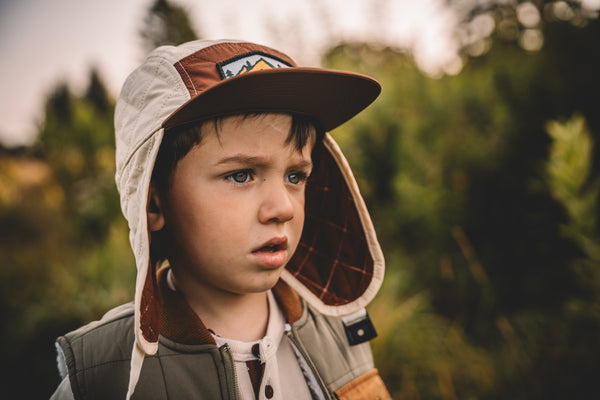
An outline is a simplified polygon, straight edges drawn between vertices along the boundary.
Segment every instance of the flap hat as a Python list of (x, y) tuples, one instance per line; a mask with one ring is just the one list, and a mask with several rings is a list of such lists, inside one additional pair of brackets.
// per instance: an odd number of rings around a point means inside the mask
[[(265, 46), (241, 41), (195, 41), (176, 46), (165, 46), (157, 49), (126, 79), (117, 102), (115, 114), (117, 185), (120, 194), (121, 206), (130, 228), (130, 239), (138, 270), (135, 293), (135, 343), (132, 355), (128, 399), (132, 394), (139, 377), (144, 356), (156, 353), (160, 330), (160, 314), (154, 260), (150, 260), (150, 235), (147, 225), (147, 212), (151, 175), (163, 136), (171, 128), (217, 117), (252, 112), (296, 113), (309, 116), (328, 131), (347, 121), (370, 104), (380, 93), (380, 85), (372, 78), (354, 73), (327, 69), (298, 67), (292, 59), (283, 53)], [(307, 185), (305, 226), (299, 246), (282, 274), (282, 279), (319, 311), (331, 315), (346, 315), (360, 310), (375, 296), (383, 279), (384, 261), (371, 221), (349, 166), (333, 139), (326, 133), (318, 167)]]

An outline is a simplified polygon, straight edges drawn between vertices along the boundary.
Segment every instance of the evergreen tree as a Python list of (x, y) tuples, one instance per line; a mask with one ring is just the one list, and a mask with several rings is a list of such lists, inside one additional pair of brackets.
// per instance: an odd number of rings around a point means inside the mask
[(192, 25), (186, 10), (166, 0), (155, 0), (152, 5), (148, 10), (144, 21), (144, 25), (140, 32), (144, 52), (147, 53), (162, 45), (177, 45), (192, 40), (198, 39), (199, 37)]
[[(0, 223), (0, 252), (3, 256), (0, 280), (0, 310), (5, 325), (12, 329), (2, 331), (0, 351), (11, 365), (9, 377), (11, 381), (7, 393), (10, 398), (47, 398), (58, 382), (52, 342), (56, 336), (98, 317), (110, 307), (130, 299), (134, 285), (135, 268), (128, 245), (126, 224), (120, 212), (119, 201), (114, 182), (114, 134), (112, 123), (114, 105), (97, 71), (90, 71), (89, 86), (83, 95), (75, 95), (65, 83), (58, 84), (46, 101), (45, 113), (33, 151), (14, 152), (0, 156)], [(33, 375), (40, 385), (27, 385)]]
[[(91, 68), (88, 88), (81, 95), (73, 92), (65, 82), (59, 83), (46, 100), (36, 143), (30, 149), (12, 150), (0, 149), (0, 228), (0, 253), (2, 257), (0, 272), (0, 311), (5, 329), (0, 330), (0, 352), (11, 367), (2, 377), (6, 380), (4, 395), (8, 398), (48, 398), (59, 382), (53, 341), (59, 335), (98, 318), (111, 307), (132, 300), (136, 269), (129, 245), (127, 224), (120, 211), (119, 199), (114, 182), (115, 166), (115, 149), (113, 121), (115, 102), (109, 93), (97, 69)], [(166, 1), (157, 0), (149, 11), (141, 35), (147, 50), (162, 44), (174, 44), (197, 38), (183, 9)]]

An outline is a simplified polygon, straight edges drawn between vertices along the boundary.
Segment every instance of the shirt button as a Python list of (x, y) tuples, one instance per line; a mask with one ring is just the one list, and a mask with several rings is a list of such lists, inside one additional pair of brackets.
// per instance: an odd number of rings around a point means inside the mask
[(266, 385), (265, 388), (265, 396), (269, 399), (273, 397), (274, 393), (274, 391), (271, 385)]
[(258, 343), (256, 344), (254, 344), (251, 349), (252, 353), (255, 357), (260, 359), (260, 348)]

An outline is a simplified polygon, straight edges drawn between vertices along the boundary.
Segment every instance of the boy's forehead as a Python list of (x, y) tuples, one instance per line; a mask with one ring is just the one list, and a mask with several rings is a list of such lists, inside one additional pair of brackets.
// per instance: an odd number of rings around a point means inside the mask
[(211, 164), (254, 164), (259, 165), (268, 164), (281, 155), (285, 155), (289, 161), (294, 163), (304, 160), (311, 163), (311, 153), (314, 134), (307, 138), (306, 143), (300, 148), (296, 145), (292, 133), (292, 115), (280, 114), (270, 115), (235, 116), (220, 120), (211, 120), (204, 123), (202, 134), (203, 138), (196, 147), (204, 148), (200, 151), (212, 161), (207, 161)]
[[(286, 144), (293, 145), (294, 136), (296, 127), (294, 127), (292, 115), (287, 113), (250, 113), (248, 114), (238, 114), (216, 118), (202, 122), (202, 136), (215, 135), (220, 144), (228, 139), (239, 135), (262, 132), (267, 129), (279, 132)], [(312, 147), (316, 141), (316, 128), (311, 124), (308, 128), (308, 137), (304, 147), (308, 146)], [(256, 138), (260, 138), (260, 134), (252, 136)], [(296, 149), (301, 153), (301, 149)]]
[(249, 132), (255, 130), (259, 130), (268, 127), (275, 129), (282, 132), (282, 134), (289, 134), (291, 127), (291, 115), (283, 114), (265, 113), (255, 114), (238, 114), (221, 117), (219, 117), (201, 122), (202, 135), (215, 135), (219, 138), (237, 134), (241, 132)]

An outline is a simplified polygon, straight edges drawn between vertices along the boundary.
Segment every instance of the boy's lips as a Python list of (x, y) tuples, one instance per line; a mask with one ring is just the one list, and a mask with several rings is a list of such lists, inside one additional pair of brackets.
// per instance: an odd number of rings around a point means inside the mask
[(261, 265), (272, 268), (279, 268), (285, 264), (287, 256), (288, 239), (285, 236), (273, 238), (264, 243), (251, 252), (253, 256)]
[(288, 240), (286, 236), (282, 236), (280, 237), (276, 237), (272, 238), (258, 247), (251, 252), (253, 253), (266, 253), (284, 250), (288, 249), (287, 248)]

